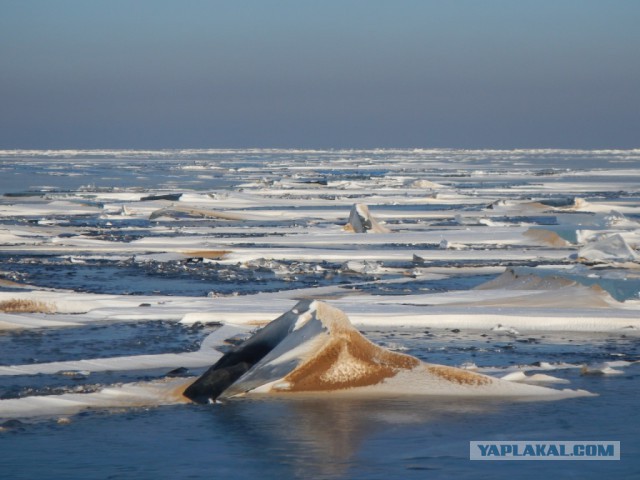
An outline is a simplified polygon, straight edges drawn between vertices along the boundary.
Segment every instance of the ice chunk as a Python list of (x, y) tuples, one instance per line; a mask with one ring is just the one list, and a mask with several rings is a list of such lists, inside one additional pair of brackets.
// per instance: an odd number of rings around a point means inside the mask
[(522, 234), (527, 238), (533, 241), (537, 244), (554, 247), (560, 247), (560, 248), (569, 246), (571, 243), (564, 239), (557, 233), (553, 231), (546, 229), (534, 228), (530, 228)]
[(351, 210), (348, 223), (345, 227), (345, 230), (351, 231), (357, 233), (365, 233), (369, 232), (374, 233), (390, 233), (389, 229), (379, 224), (371, 215), (367, 206), (363, 204), (355, 204)]
[(582, 391), (559, 391), (543, 387), (512, 383), (463, 369), (427, 363), (409, 355), (390, 351), (372, 343), (351, 325), (347, 316), (340, 310), (320, 301), (304, 300), (224, 356), (197, 380), (185, 390), (185, 396), (197, 402), (205, 403), (245, 394), (333, 393), (363, 395), (385, 395), (389, 394), (536, 397), (589, 395)]
[(516, 336), (520, 334), (520, 332), (514, 328), (509, 326), (501, 325), (503, 324), (499, 324), (492, 328), (491, 327), (491, 331), (501, 335)]
[(531, 383), (570, 383), (569, 380), (563, 379), (549, 375), (545, 374), (537, 374), (527, 375), (521, 371), (518, 371), (507, 374), (500, 379), (514, 382)]
[(639, 261), (640, 257), (628, 244), (620, 234), (614, 234), (610, 235), (605, 235), (593, 242), (588, 244), (579, 250), (578, 254), (578, 258), (584, 261), (597, 262), (635, 262)]
[(439, 248), (445, 250), (462, 250), (467, 248), (468, 247), (464, 244), (450, 241), (446, 239), (442, 239), (439, 244)]
[(430, 181), (426, 179), (420, 179), (416, 180), (411, 183), (411, 187), (415, 188), (424, 189), (436, 190), (444, 188), (444, 186), (440, 184)]
[(600, 365), (586, 365), (582, 367), (581, 372), (582, 375), (619, 375), (624, 373), (623, 371), (612, 368), (609, 364), (605, 363)]

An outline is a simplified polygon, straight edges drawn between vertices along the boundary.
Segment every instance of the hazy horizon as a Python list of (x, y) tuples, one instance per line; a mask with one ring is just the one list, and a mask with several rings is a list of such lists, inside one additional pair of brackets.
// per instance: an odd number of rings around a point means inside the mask
[(56, 2), (3, 0), (0, 21), (0, 93), (3, 107), (0, 116), (0, 149), (170, 149), (193, 148), (285, 148), (315, 149), (432, 148), (508, 149), (519, 148), (628, 149), (640, 147), (640, 63), (636, 60), (640, 41), (640, 3), (630, 0), (611, 2), (588, 0), (514, 2), (503, 0), (445, 2), (428, 0), (374, 1), (205, 1), (141, 0), (137, 2), (62, 0)]

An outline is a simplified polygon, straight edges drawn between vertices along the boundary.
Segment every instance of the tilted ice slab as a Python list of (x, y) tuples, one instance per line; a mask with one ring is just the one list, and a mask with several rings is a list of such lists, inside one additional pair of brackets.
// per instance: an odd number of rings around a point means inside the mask
[(253, 336), (226, 354), (204, 374), (185, 390), (185, 396), (202, 403), (249, 394), (291, 394), (296, 393), (317, 394), (392, 395), (481, 396), (551, 398), (560, 398), (589, 395), (586, 391), (560, 390), (510, 382), (448, 366), (425, 363), (411, 356), (387, 350), (372, 343), (353, 327), (343, 312), (323, 302), (312, 300), (302, 300), (292, 309), (274, 320)]
[(388, 233), (391, 231), (379, 223), (370, 213), (366, 204), (354, 204), (350, 213), (348, 222), (344, 229), (356, 233), (365, 233), (369, 232), (374, 233)]

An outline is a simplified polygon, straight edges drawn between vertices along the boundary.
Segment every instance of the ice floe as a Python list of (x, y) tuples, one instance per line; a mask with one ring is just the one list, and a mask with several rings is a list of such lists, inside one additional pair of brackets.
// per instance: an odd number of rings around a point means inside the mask
[(92, 393), (68, 393), (57, 395), (29, 396), (16, 399), (8, 399), (0, 400), (0, 418), (26, 418), (43, 417), (48, 418), (60, 415), (73, 415), (90, 408), (99, 409), (131, 408), (177, 404), (189, 402), (182, 394), (187, 383), (184, 379), (167, 379), (150, 382), (138, 382), (109, 386)]
[(600, 365), (585, 365), (581, 367), (581, 375), (620, 375), (625, 373), (618, 369), (614, 368), (609, 364), (605, 363)]
[(521, 371), (513, 372), (502, 377), (500, 379), (514, 382), (529, 383), (556, 383), (565, 384), (570, 383), (569, 380), (560, 378), (545, 374), (535, 374), (527, 375)]
[(554, 390), (540, 387), (520, 386), (494, 378), (447, 366), (426, 363), (408, 355), (390, 351), (371, 343), (352, 326), (343, 312), (322, 302), (307, 300), (301, 302), (224, 356), (197, 380), (185, 390), (185, 396), (201, 403), (248, 394), (328, 393), (333, 392), (367, 395), (401, 394), (422, 395), (503, 396), (523, 397), (551, 396), (566, 397), (588, 395), (585, 391)]

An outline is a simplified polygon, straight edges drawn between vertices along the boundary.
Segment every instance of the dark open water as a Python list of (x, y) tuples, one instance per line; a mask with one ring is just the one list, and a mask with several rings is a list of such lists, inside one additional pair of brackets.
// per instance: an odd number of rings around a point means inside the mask
[[(241, 479), (324, 478), (331, 479), (520, 478), (524, 479), (555, 478), (640, 478), (640, 444), (638, 440), (636, 407), (630, 408), (629, 398), (638, 398), (640, 368), (629, 368), (624, 376), (610, 379), (590, 378), (573, 385), (598, 390), (601, 396), (560, 402), (508, 403), (487, 400), (471, 402), (458, 400), (442, 401), (424, 398), (365, 400), (326, 399), (318, 400), (241, 400), (214, 406), (179, 406), (112, 412), (91, 412), (80, 414), (68, 425), (49, 423), (30, 425), (0, 434), (0, 470), (2, 478), (21, 479), (48, 478), (105, 479), (205, 479), (214, 478)], [(622, 461), (549, 461), (481, 462), (469, 460), (469, 440), (614, 440), (621, 440)]]

